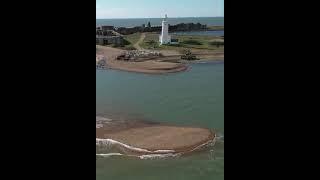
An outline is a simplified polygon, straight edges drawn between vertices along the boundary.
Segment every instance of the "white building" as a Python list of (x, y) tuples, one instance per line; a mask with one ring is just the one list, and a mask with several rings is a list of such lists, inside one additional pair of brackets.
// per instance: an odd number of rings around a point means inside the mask
[(167, 15), (165, 15), (165, 19), (163, 19), (162, 24), (162, 31), (160, 37), (159, 35), (159, 39), (160, 45), (165, 44), (170, 44), (171, 42), (171, 37), (168, 32), (168, 28)]

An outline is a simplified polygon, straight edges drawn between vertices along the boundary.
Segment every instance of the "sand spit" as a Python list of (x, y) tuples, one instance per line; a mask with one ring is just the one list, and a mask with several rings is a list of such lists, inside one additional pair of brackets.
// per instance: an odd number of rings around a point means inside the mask
[(178, 156), (199, 150), (200, 150), (208, 145), (212, 145), (215, 141), (216, 134), (212, 131), (208, 129), (195, 127), (185, 127), (146, 122), (142, 121), (129, 121), (131, 122), (124, 121), (120, 122), (107, 119), (103, 121), (99, 117), (99, 125), (96, 129), (96, 140), (97, 154), (104, 156), (120, 155), (137, 156), (141, 158), (169, 157)]

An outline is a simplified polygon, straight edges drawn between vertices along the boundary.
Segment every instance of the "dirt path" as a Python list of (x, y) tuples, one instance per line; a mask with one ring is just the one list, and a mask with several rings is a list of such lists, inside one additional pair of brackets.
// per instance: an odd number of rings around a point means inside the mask
[(106, 57), (108, 61), (109, 60), (115, 60), (118, 55), (120, 55), (126, 51), (120, 49), (109, 47), (102, 46), (96, 45), (97, 49), (96, 54), (98, 55), (102, 55)]
[(145, 49), (141, 48), (139, 44), (143, 42), (143, 41), (146, 36), (146, 34), (145, 33), (141, 33), (140, 39), (132, 46), (134, 47), (138, 50), (143, 50)]

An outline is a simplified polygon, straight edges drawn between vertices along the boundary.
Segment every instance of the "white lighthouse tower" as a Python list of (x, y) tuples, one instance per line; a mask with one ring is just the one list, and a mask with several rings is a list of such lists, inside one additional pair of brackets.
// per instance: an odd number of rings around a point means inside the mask
[(167, 15), (165, 15), (165, 17), (162, 22), (162, 31), (160, 36), (159, 37), (160, 45), (165, 44), (169, 44), (171, 41), (171, 37), (168, 33), (168, 28)]

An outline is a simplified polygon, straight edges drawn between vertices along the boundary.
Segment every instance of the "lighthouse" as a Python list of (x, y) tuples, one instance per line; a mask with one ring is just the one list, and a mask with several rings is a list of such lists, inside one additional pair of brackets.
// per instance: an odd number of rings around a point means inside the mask
[(167, 15), (165, 15), (165, 17), (162, 22), (162, 31), (160, 37), (159, 35), (159, 39), (160, 45), (165, 44), (170, 44), (171, 40), (171, 36), (169, 36), (168, 32), (168, 28)]

